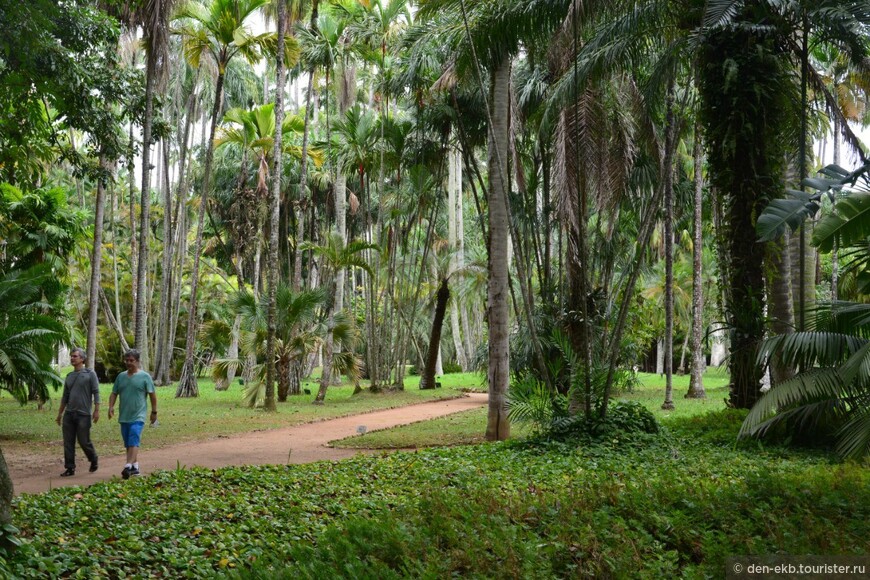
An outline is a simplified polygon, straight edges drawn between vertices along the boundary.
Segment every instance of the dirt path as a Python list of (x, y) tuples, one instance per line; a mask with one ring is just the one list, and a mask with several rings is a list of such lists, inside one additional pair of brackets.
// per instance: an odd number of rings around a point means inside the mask
[[(298, 463), (344, 459), (367, 451), (327, 447), (328, 442), (355, 435), (361, 425), (368, 431), (388, 428), (443, 416), (480, 407), (486, 404), (487, 398), (485, 394), (472, 393), (464, 398), (425, 403), (278, 429), (249, 433), (197, 442), (190, 442), (157, 449), (149, 449), (146, 432), (140, 454), (140, 462), (143, 475), (159, 469), (174, 469), (179, 466), (215, 468), (227, 466)], [(100, 456), (100, 469), (94, 473), (88, 473), (86, 459), (79, 457), (79, 470), (75, 476), (67, 478), (58, 477), (63, 468), (56, 461), (50, 466), (41, 465), (25, 470), (10, 466), (15, 493), (40, 493), (58, 487), (90, 484), (119, 477), (124, 461), (124, 455)]]

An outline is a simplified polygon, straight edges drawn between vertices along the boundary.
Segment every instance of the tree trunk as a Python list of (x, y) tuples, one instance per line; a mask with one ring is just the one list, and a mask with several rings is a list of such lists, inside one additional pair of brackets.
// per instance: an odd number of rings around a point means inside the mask
[(333, 338), (334, 320), (332, 309), (330, 307), (327, 322), (327, 330), (326, 339), (323, 345), (323, 350), (322, 373), (317, 394), (312, 404), (322, 405), (325, 399), (326, 392), (331, 381), (334, 337)]
[[(831, 281), (831, 298), (832, 302), (838, 302), (838, 296), (839, 271), (838, 248), (838, 244), (835, 239), (831, 253), (832, 276)], [(840, 120), (839, 115), (834, 115), (833, 164), (840, 165)], [(832, 93), (836, 100), (838, 97), (838, 92), (836, 84)]]
[(148, 336), (147, 329), (148, 246), (150, 235), (150, 200), (151, 154), (154, 92), (157, 70), (157, 54), (152, 46), (147, 51), (145, 99), (145, 111), (143, 121), (142, 162), (142, 185), (140, 193), (140, 218), (137, 279), (138, 283), (135, 306), (135, 325), (134, 346), (139, 350), (142, 368), (149, 368)]
[(297, 221), (296, 242), (294, 256), (294, 267), (292, 289), (299, 292), (302, 286), (302, 252), (300, 248), (301, 243), (304, 238), (304, 219), (305, 209), (308, 197), (307, 186), (309, 140), (311, 107), (313, 88), (314, 71), (313, 66), (309, 71), (309, 79), (306, 97), (302, 143), (302, 149), (300, 165), (300, 174), (299, 197), (297, 209)]
[(486, 440), (506, 440), (510, 434), (510, 425), (507, 414), (507, 394), (509, 386), (509, 287), (508, 257), (509, 231), (507, 203), (508, 174), (507, 157), (508, 153), (509, 97), (511, 62), (509, 57), (504, 57), (495, 67), (492, 72), (491, 107), (488, 155), (489, 195), (489, 244), (488, 317), (489, 333), (488, 394), (489, 398)]
[[(673, 344), (674, 322), (673, 269), (673, 221), (674, 217), (673, 184), (673, 155), (665, 155), (663, 167), (665, 214), (664, 226), (665, 248), (665, 374), (666, 381), (665, 390), (665, 399), (661, 408), (665, 410), (673, 410)], [(666, 108), (665, 140), (670, 151), (674, 149), (675, 139), (674, 91), (673, 78), (669, 83)]]
[[(105, 198), (105, 181), (101, 178), (97, 183), (95, 206), (94, 235), (91, 257), (91, 271), (89, 301), (89, 314), (87, 334), (87, 361), (89, 368), (93, 369), (96, 362), (97, 325), (100, 302), (99, 295), (101, 279), (102, 244)], [(105, 170), (106, 166), (105, 158), (100, 156), (100, 167)]]
[(269, 281), (269, 292), (267, 326), (266, 373), (266, 382), (264, 406), (265, 410), (273, 412), (277, 410), (275, 399), (274, 383), (276, 367), (277, 289), (279, 275), (279, 247), (280, 207), (283, 151), (282, 146), (282, 127), (284, 116), (284, 94), (286, 82), (284, 60), (285, 28), (285, 0), (277, 0), (277, 44), (275, 106), (274, 164), (270, 208), (269, 267), (268, 271)]
[[(160, 312), (158, 322), (157, 344), (155, 350), (155, 377), (157, 384), (164, 385), (168, 384), (168, 375), (165, 371), (166, 358), (164, 353), (168, 346), (170, 315), (169, 310), (171, 302), (170, 294), (172, 278), (171, 274), (172, 268), (173, 239), (172, 208), (173, 208), (169, 173), (168, 168), (169, 160), (168, 141), (164, 138), (163, 143), (164, 177), (164, 209), (163, 232), (163, 252), (161, 268)], [(183, 172), (183, 167), (179, 170)]]
[[(237, 314), (234, 319), (233, 325), (231, 331), (231, 341), (227, 353), (227, 359), (237, 359), (239, 355), (239, 338), (241, 327), (242, 319), (241, 315)], [(231, 365), (228, 369), (226, 378), (215, 380), (215, 391), (223, 391), (229, 389), (236, 376), (236, 367)], [(243, 286), (244, 282), (240, 281), (240, 286)]]
[[(794, 333), (794, 315), (791, 291), (791, 272), (790, 255), (788, 251), (790, 232), (787, 231), (784, 239), (774, 241), (767, 243), (767, 266), (766, 271), (769, 309), (768, 314), (771, 332), (775, 335), (782, 335)], [(784, 364), (780, 356), (775, 356), (768, 362), (770, 367), (770, 375), (773, 385), (777, 384), (794, 376), (794, 369)]]
[(290, 372), (290, 360), (285, 360), (283, 357), (276, 361), (277, 388), (278, 402), (286, 402), (291, 389)]
[(815, 260), (816, 256), (815, 249), (806, 241), (812, 238), (813, 222), (811, 217), (803, 222), (800, 229), (789, 237), (789, 249), (792, 272), (791, 276), (792, 296), (795, 321), (795, 326), (799, 331), (806, 326), (807, 313), (812, 312), (815, 307)]
[[(1, 448), (0, 449), (0, 527), (12, 524), (12, 515), (11, 510), (14, 493), (13, 483), (9, 474), (8, 467)], [(5, 533), (0, 534), (0, 552), (4, 552), (9, 553), (17, 547), (8, 539)]]
[[(459, 173), (459, 158), (454, 148), (448, 151), (448, 244), (451, 255), (450, 260), (451, 265), (450, 270), (451, 274), (463, 267), (460, 262), (457, 241), (457, 229), (458, 225), (457, 214), (461, 209), (461, 173)], [(462, 339), (460, 327), (458, 301), (455, 299), (450, 302), (450, 315), (451, 331), (457, 362), (464, 372), (468, 370), (468, 361)]]
[(659, 338), (656, 343), (656, 368), (655, 372), (660, 376), (664, 375), (665, 369), (665, 356), (666, 358), (665, 342), (663, 339)]
[(135, 208), (135, 182), (134, 171), (135, 169), (134, 158), (135, 143), (133, 133), (133, 125), (131, 122), (129, 130), (129, 153), (130, 157), (127, 165), (128, 171), (129, 193), (129, 207), (128, 214), (130, 233), (131, 289), (131, 294), (133, 305), (133, 310), (131, 318), (133, 335), (136, 335), (136, 322), (135, 309), (137, 302), (138, 291), (139, 287), (138, 278), (138, 241), (136, 231)]
[(704, 310), (703, 275), (703, 166), (703, 147), (700, 124), (696, 124), (693, 150), (694, 170), (694, 215), (693, 248), (693, 280), (691, 346), (692, 360), (690, 383), (686, 398), (706, 398), (706, 394), (703, 384), (703, 375), (706, 368), (703, 346)]
[(420, 385), (420, 389), (430, 389), (435, 388), (435, 381), (437, 360), (440, 352), (440, 339), (448, 301), (450, 296), (448, 285), (448, 280), (445, 276), (442, 280), (437, 292), (436, 305), (430, 337), (426, 363), (421, 376)]
[[(164, 261), (164, 266), (169, 268), (163, 272), (164, 278), (162, 288), (162, 308), (164, 301), (167, 307), (165, 312), (161, 308), (161, 323), (166, 332), (161, 333), (162, 347), (156, 369), (155, 382), (160, 385), (168, 385), (171, 381), (171, 368), (178, 312), (176, 296), (179, 296), (183, 267), (178, 267), (177, 274), (174, 266), (176, 249), (180, 250), (179, 262), (183, 265), (183, 257), (186, 250), (186, 214), (185, 210), (188, 178), (188, 144), (196, 107), (196, 92), (199, 76), (199, 69), (197, 69), (187, 104), (183, 133), (180, 136), (180, 152), (178, 166), (178, 182), (176, 192), (177, 199), (174, 212), (173, 228), (171, 234), (171, 242), (165, 240), (165, 244), (173, 250), (169, 252), (169, 262)], [(172, 208), (170, 203), (164, 210), (169, 212)]]
[(185, 360), (181, 375), (176, 392), (176, 397), (198, 397), (198, 387), (195, 369), (195, 355), (196, 335), (198, 326), (197, 305), (197, 293), (199, 282), (199, 272), (205, 216), (212, 176), (212, 165), (214, 154), (214, 138), (221, 111), (222, 94), (225, 77), (223, 73), (218, 73), (209, 136), (206, 148), (206, 156), (203, 171), (203, 181), (198, 214), (196, 235), (194, 245), (194, 260), (191, 275), (190, 299), (188, 309), (188, 322), (187, 326)]
[[(109, 225), (112, 238), (111, 242), (112, 252), (113, 277), (114, 285), (114, 299), (115, 317), (119, 325), (121, 324), (120, 297), (120, 285), (119, 280), (117, 251), (118, 243), (115, 227), (115, 209), (117, 200), (114, 187), (110, 185), (110, 192), (111, 196), (110, 209)], [(121, 330), (119, 335), (123, 336), (123, 330)]]

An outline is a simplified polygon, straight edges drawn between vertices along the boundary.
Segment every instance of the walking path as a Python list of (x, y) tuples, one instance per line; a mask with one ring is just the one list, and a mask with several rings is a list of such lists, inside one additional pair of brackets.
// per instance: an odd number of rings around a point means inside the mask
[[(249, 433), (197, 442), (191, 442), (150, 450), (145, 439), (140, 455), (141, 470), (144, 476), (155, 470), (197, 466), (216, 468), (227, 466), (298, 463), (307, 463), (322, 460), (338, 460), (374, 450), (342, 449), (329, 447), (328, 442), (355, 435), (361, 426), (370, 431), (418, 422), (484, 406), (487, 401), (487, 394), (470, 393), (467, 397), (420, 404), (271, 430)], [(100, 456), (100, 469), (94, 473), (87, 473), (87, 462), (83, 461), (75, 477), (59, 478), (59, 468), (41, 466), (26, 470), (10, 470), (15, 493), (40, 493), (53, 488), (76, 485), (87, 485), (119, 477), (124, 461), (124, 455)]]

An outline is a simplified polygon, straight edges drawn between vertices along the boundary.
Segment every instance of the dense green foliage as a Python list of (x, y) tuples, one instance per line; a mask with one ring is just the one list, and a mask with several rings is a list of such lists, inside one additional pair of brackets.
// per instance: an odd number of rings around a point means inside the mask
[(260, 577), (276, 577), (275, 565), (289, 578), (360, 574), (365, 577), (487, 575), (497, 568), (503, 576), (549, 577), (627, 573), (637, 576), (721, 576), (727, 555), (783, 552), (793, 554), (866, 554), (870, 527), (870, 472), (856, 464), (832, 465), (826, 457), (763, 448), (733, 449), (733, 441), (743, 414), (731, 411), (678, 421), (662, 435), (623, 435), (582, 447), (560, 443), (511, 443), (366, 457), (339, 463), (163, 472), (148, 478), (61, 490), (17, 499), (14, 521), (22, 528), (24, 545), (6, 566), (23, 577), (70, 574), (210, 577), (223, 568), (256, 569)]

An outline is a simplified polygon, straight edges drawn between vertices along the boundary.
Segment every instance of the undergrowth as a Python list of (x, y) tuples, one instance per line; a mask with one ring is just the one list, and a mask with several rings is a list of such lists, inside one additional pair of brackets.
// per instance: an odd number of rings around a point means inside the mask
[(727, 412), (666, 423), (659, 434), (614, 431), (595, 440), (546, 440), (436, 449), (305, 465), (163, 471), (146, 478), (65, 489), (16, 499), (14, 522), (21, 530), (22, 545), (6, 565), (6, 574), (21, 577), (212, 577), (217, 573), (246, 578), (367, 578), (467, 576), (472, 577), (722, 577), (726, 556), (756, 554), (867, 554), (870, 547), (870, 472), (865, 465), (837, 463), (824, 453), (734, 444), (740, 414)]

